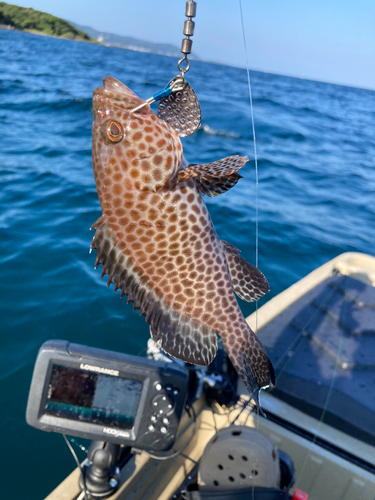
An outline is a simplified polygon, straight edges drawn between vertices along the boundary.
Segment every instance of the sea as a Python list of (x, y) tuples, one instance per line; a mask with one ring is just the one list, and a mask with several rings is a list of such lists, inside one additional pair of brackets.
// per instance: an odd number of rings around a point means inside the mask
[[(99, 270), (94, 270), (95, 252), (90, 255), (91, 226), (101, 214), (92, 171), (91, 155), (92, 92), (106, 75), (114, 75), (145, 100), (160, 90), (178, 73), (175, 58), (4, 30), (0, 30), (0, 244), (1, 285), (0, 306), (0, 357), (1, 497), (28, 500), (41, 500), (75, 468), (75, 462), (61, 435), (37, 430), (26, 425), (25, 412), (33, 367), (39, 347), (48, 339), (62, 339), (77, 343), (136, 355), (144, 350), (150, 333), (146, 322), (101, 279)], [(268, 279), (271, 290), (260, 302), (260, 306), (310, 272), (343, 252), (362, 252), (375, 255), (375, 91), (250, 71), (258, 163), (258, 185), (257, 189), (250, 102), (246, 70), (193, 60), (186, 77), (198, 96), (202, 113), (202, 126), (196, 133), (182, 140), (185, 156), (192, 163), (206, 163), (231, 155), (248, 155), (250, 160), (241, 172), (243, 178), (227, 193), (206, 201), (219, 237), (239, 248), (244, 258), (254, 264), (256, 260), (256, 229), (258, 212), (259, 244), (259, 267)], [(87, 443), (74, 442), (80, 460), (84, 459)], [(256, 306), (241, 302), (243, 313), (249, 315)]]

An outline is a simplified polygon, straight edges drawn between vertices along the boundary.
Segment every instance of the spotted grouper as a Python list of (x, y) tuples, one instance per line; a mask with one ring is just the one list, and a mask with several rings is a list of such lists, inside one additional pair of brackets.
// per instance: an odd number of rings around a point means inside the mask
[(237, 172), (249, 160), (245, 157), (233, 156), (208, 164), (189, 164), (183, 155), (182, 145), (176, 132), (153, 112), (148, 104), (137, 112), (131, 111), (145, 102), (119, 81), (111, 77), (105, 77), (104, 88), (95, 88), (93, 100), (94, 120), (92, 130), (93, 139), (92, 152), (94, 175), (103, 215), (92, 225), (96, 232), (90, 248), (97, 250), (96, 266), (102, 264), (102, 276), (108, 274), (108, 286), (112, 283), (134, 306), (150, 325), (151, 334), (167, 353), (188, 363), (206, 365), (213, 361), (217, 350), (217, 334), (219, 334), (231, 361), (250, 393), (257, 402), (259, 389), (275, 384), (275, 375), (272, 365), (263, 347), (246, 322), (237, 303), (234, 292), (242, 299), (248, 301), (257, 300), (269, 290), (267, 281), (261, 272), (241, 258), (239, 250), (218, 237), (201, 195), (215, 196), (226, 191), (236, 184), (241, 176)]

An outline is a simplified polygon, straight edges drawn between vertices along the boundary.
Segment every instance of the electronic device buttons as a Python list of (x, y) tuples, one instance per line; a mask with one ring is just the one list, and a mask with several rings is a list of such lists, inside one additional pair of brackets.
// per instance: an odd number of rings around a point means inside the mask
[(172, 397), (168, 395), (159, 394), (153, 398), (152, 403), (153, 410), (160, 415), (168, 415), (172, 413), (175, 405), (175, 401)]
[(164, 435), (168, 435), (172, 430), (174, 419), (172, 415), (176, 408), (176, 398), (180, 393), (180, 389), (175, 387), (169, 383), (163, 385), (159, 382), (155, 382), (154, 388), (157, 393), (151, 401), (151, 404), (153, 412), (149, 418), (150, 425), (148, 426), (148, 430), (157, 431)]

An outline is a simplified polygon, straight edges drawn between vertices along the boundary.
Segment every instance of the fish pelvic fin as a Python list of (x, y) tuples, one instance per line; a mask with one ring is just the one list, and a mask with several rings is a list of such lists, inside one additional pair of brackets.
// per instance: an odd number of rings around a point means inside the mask
[(149, 324), (153, 338), (161, 341), (161, 346), (167, 353), (184, 361), (192, 364), (207, 365), (212, 362), (216, 355), (217, 347), (217, 335), (206, 326), (201, 324), (167, 304), (155, 291), (151, 283), (147, 282), (147, 277), (141, 274), (132, 261), (120, 247), (121, 242), (117, 240), (108, 223), (105, 216), (101, 216), (91, 228), (96, 230), (90, 249), (97, 249), (95, 268), (102, 263), (101, 277), (108, 275), (107, 286), (114, 282), (115, 290), (121, 289), (121, 296), (127, 296), (127, 303), (133, 302), (133, 310), (139, 309), (139, 315), (143, 315)]
[(260, 407), (259, 400), (259, 394), (260, 390), (270, 387), (275, 386), (275, 372), (272, 364), (264, 348), (249, 326), (244, 320), (243, 330), (240, 337), (237, 337), (237, 342), (229, 342), (227, 338), (223, 338), (224, 346), (233, 365), (249, 393), (254, 400), (258, 407)]
[(237, 184), (238, 180), (243, 177), (236, 172), (245, 165), (248, 160), (248, 157), (232, 156), (207, 164), (203, 164), (191, 165), (178, 173), (178, 182), (184, 182), (191, 178), (194, 178), (198, 189), (201, 193), (210, 197), (214, 197), (227, 191), (232, 187)]
[(225, 241), (222, 241), (231, 277), (233, 288), (238, 297), (248, 302), (257, 301), (269, 291), (269, 285), (267, 280), (261, 271), (257, 268), (249, 264), (239, 255), (240, 251), (236, 248)]

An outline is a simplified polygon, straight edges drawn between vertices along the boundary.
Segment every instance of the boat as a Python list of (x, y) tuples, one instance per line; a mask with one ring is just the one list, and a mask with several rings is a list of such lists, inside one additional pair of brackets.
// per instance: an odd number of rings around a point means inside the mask
[[(196, 375), (192, 412), (186, 411), (182, 414), (172, 451), (154, 454), (146, 450), (122, 447), (117, 464), (116, 480), (112, 476), (113, 493), (108, 498), (120, 500), (246, 499), (277, 499), (285, 498), (317, 500), (375, 500), (375, 422), (374, 374), (375, 360), (375, 257), (358, 253), (344, 253), (320, 267), (272, 299), (247, 318), (249, 325), (256, 331), (274, 363), (278, 377), (275, 390), (261, 392), (261, 412), (250, 404), (248, 394), (242, 383), (238, 382), (236, 395), (222, 389), (215, 390), (222, 366), (230, 381), (233, 374), (226, 358), (218, 356), (216, 361), (206, 369), (189, 367)], [(77, 467), (45, 500), (83, 500), (81, 469)], [(149, 345), (149, 355), (160, 361), (166, 356), (156, 345)], [(83, 464), (83, 468), (91, 466), (89, 460)]]

